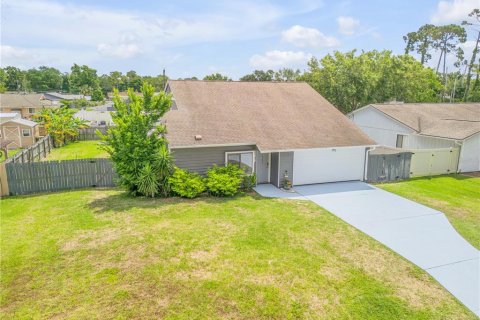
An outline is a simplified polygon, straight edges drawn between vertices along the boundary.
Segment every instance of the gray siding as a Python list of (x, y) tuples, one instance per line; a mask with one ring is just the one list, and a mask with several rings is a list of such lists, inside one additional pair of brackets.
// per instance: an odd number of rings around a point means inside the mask
[(279, 185), (278, 167), (279, 153), (272, 153), (271, 156), (271, 162), (270, 167), (271, 173), (270, 178), (270, 182), (274, 185), (278, 187)]
[(294, 153), (292, 152), (281, 152), (280, 155), (280, 159), (279, 164), (280, 162), (279, 169), (279, 185), (282, 185), (284, 179), (285, 171), (287, 171), (288, 175), (288, 179), (293, 182), (293, 165)]
[(251, 145), (249, 146), (241, 146), (219, 147), (207, 147), (185, 148), (177, 149), (173, 148), (171, 149), (174, 159), (175, 165), (182, 169), (184, 169), (204, 175), (208, 169), (214, 165), (221, 166), (225, 166), (225, 152), (238, 151), (243, 151), (256, 150), (255, 146)]

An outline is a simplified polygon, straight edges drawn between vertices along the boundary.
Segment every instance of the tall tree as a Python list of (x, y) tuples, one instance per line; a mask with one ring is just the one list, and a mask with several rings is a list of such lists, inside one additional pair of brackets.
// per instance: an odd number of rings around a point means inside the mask
[(277, 81), (296, 81), (301, 75), (301, 73), (299, 69), (293, 70), (295, 69), (287, 68), (282, 68), (275, 72), (274, 76), (274, 80)]
[(23, 71), (16, 67), (10, 66), (8, 66), (3, 69), (6, 74), (6, 90), (9, 91), (19, 91), (26, 90), (26, 88), (22, 87), (24, 78), (24, 71)]
[(143, 81), (141, 77), (134, 71), (133, 70), (126, 73), (126, 75), (125, 80), (127, 89), (128, 88), (132, 88), (134, 91), (139, 92), (141, 89)]
[(241, 81), (272, 81), (274, 78), (274, 71), (272, 70), (262, 71), (264, 70), (254, 70), (254, 72), (250, 74), (248, 74), (240, 78)]
[(62, 87), (63, 77), (60, 71), (54, 68), (42, 66), (37, 69), (30, 69), (26, 72), (26, 76), (29, 82), (31, 89), (36, 92), (54, 91), (61, 90)]
[(86, 95), (91, 95), (95, 89), (99, 87), (99, 81), (96, 70), (89, 67), (85, 65), (80, 66), (76, 64), (71, 67), (71, 72), (69, 78), (70, 92), (75, 93), (80, 93)]
[(463, 50), (459, 46), (460, 43), (465, 43), (466, 39), (466, 30), (462, 26), (451, 24), (437, 27), (436, 35), (434, 39), (433, 47), (440, 52), (440, 56), (438, 61), (436, 70), (439, 71), (440, 65), (443, 58), (443, 67), (442, 76), (445, 85), (446, 79), (446, 66), (447, 54), (454, 53), (457, 60), (461, 59), (463, 54)]
[(438, 95), (442, 88), (441, 82), (433, 70), (426, 67), (409, 55), (395, 56), (389, 51), (377, 51), (363, 52), (358, 55), (355, 50), (346, 53), (336, 52), (328, 55), (321, 59), (312, 58), (309, 63), (309, 70), (301, 77), (345, 114), (370, 103), (383, 102), (393, 99), (409, 102), (425, 102), (438, 101)]
[(411, 52), (415, 52), (420, 55), (422, 64), (426, 63), (430, 60), (432, 56), (430, 52), (433, 48), (434, 39), (437, 35), (437, 27), (431, 24), (426, 24), (418, 29), (418, 31), (409, 33), (405, 36), (403, 38), (406, 43), (405, 54), (409, 54)]
[(477, 54), (479, 50), (480, 36), (480, 9), (475, 9), (470, 12), (468, 16), (472, 18), (470, 22), (466, 20), (462, 22), (462, 25), (470, 26), (474, 27), (474, 29), (477, 33), (476, 43), (475, 44), (470, 61), (467, 68), (466, 75), (466, 82), (464, 96), (464, 101), (467, 101), (469, 96), (469, 92), (472, 74), (472, 70), (475, 64)]
[(214, 81), (212, 80), (223, 81), (231, 81), (231, 79), (226, 76), (223, 75), (219, 73), (215, 73), (214, 74), (206, 75), (203, 79), (203, 80), (207, 80)]
[(129, 103), (125, 102), (118, 94), (118, 90), (115, 89), (114, 102), (116, 112), (112, 114), (112, 119), (115, 125), (109, 128), (107, 134), (102, 136), (105, 144), (104, 148), (111, 156), (116, 172), (119, 176), (119, 182), (133, 195), (153, 196), (158, 195), (166, 196), (169, 192), (168, 178), (171, 174), (173, 169), (173, 163), (167, 147), (167, 142), (165, 137), (166, 127), (159, 121), (170, 108), (172, 103), (171, 96), (162, 92), (154, 96), (154, 87), (145, 83), (141, 88), (142, 96), (136, 95), (131, 87), (128, 91)]

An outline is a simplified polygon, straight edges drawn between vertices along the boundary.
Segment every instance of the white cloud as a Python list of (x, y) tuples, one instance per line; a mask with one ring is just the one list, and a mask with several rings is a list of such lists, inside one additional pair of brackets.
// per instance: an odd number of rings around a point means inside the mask
[(452, 0), (450, 1), (440, 1), (437, 6), (437, 9), (431, 17), (431, 22), (435, 24), (444, 24), (458, 22), (462, 21), (467, 19), (468, 14), (475, 8), (480, 7), (479, 0)]
[(355, 34), (358, 30), (360, 26), (360, 22), (359, 20), (352, 17), (346, 16), (339, 16), (337, 19), (338, 28), (340, 33), (346, 35), (351, 35)]
[(139, 55), (143, 53), (143, 51), (139, 44), (140, 38), (136, 34), (132, 33), (124, 33), (121, 37), (117, 43), (101, 43), (97, 45), (97, 49), (99, 53), (105, 56), (116, 57), (124, 59), (131, 58)]
[(309, 28), (298, 25), (295, 25), (290, 28), (282, 32), (282, 40), (286, 42), (290, 43), (298, 47), (315, 47), (319, 48), (324, 47), (333, 47), (339, 45), (339, 41), (335, 37), (327, 36), (321, 32), (317, 29), (313, 28)]
[(31, 53), (29, 53), (27, 49), (5, 45), (0, 45), (0, 56), (2, 60), (4, 59), (8, 60), (9, 59), (17, 59), (21, 60), (26, 59), (32, 59), (33, 57)]
[(290, 51), (286, 51), (272, 50), (274, 51), (269, 51), (262, 55), (257, 54), (252, 56), (250, 59), (250, 65), (257, 68), (266, 68), (289, 67), (297, 67), (305, 64), (312, 56), (311, 54), (300, 51), (296, 52)]

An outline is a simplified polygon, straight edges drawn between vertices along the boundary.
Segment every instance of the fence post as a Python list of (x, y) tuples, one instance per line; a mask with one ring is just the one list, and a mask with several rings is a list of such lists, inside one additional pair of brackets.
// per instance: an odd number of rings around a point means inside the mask
[(8, 196), (9, 194), (8, 182), (6, 170), (6, 166), (5, 162), (1, 163), (0, 164), (0, 197)]

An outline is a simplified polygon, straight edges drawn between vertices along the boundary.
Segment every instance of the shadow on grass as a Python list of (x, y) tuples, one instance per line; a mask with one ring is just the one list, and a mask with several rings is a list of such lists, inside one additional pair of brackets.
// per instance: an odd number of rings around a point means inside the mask
[(114, 194), (109, 194), (104, 197), (97, 198), (88, 203), (88, 208), (92, 210), (95, 213), (103, 213), (125, 211), (136, 208), (143, 208), (147, 209), (156, 208), (166, 208), (182, 204), (190, 205), (205, 204), (222, 204), (238, 200), (242, 198), (249, 198), (258, 201), (271, 201), (272, 199), (263, 197), (254, 192), (242, 192), (235, 196), (231, 197), (215, 197), (207, 195), (203, 195), (197, 198), (192, 199), (188, 199), (177, 197), (172, 197), (164, 198), (158, 197), (154, 198), (144, 197), (134, 197), (125, 191)]

